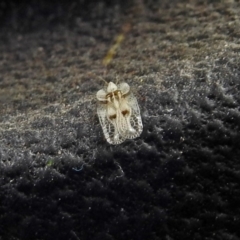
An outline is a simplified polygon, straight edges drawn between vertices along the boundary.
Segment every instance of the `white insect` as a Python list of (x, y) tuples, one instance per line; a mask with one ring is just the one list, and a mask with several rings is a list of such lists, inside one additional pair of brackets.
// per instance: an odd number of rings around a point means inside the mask
[(117, 85), (110, 81), (106, 89), (102, 89), (97, 92), (96, 96), (99, 102), (97, 112), (99, 119), (101, 125), (106, 139), (109, 143), (114, 145), (122, 143), (125, 139), (132, 139), (138, 137), (141, 133), (143, 128), (142, 123), (139, 106), (135, 97), (130, 90), (130, 86), (126, 83), (121, 83)]

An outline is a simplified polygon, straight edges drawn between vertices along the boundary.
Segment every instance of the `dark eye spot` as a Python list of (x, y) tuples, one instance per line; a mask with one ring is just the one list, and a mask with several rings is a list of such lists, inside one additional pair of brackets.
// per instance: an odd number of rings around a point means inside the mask
[(109, 118), (111, 120), (116, 119), (116, 114), (112, 115), (110, 115)]
[(128, 110), (124, 110), (123, 112), (122, 110), (122, 115), (125, 116), (129, 114), (129, 111)]

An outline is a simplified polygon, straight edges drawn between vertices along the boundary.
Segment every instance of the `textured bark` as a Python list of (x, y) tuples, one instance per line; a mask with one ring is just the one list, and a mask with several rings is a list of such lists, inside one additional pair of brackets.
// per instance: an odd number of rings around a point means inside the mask
[[(51, 2), (39, 1), (38, 5), (28, 2), (3, 5), (0, 14), (1, 22), (0, 53), (0, 239), (44, 239), (79, 239), (83, 240), (132, 239), (196, 240), (201, 239), (239, 239), (240, 213), (240, 172), (240, 113), (239, 109), (240, 99), (240, 57), (240, 5), (238, 1), (166, 1), (99, 2)], [(127, 141), (120, 145), (110, 146), (105, 140), (96, 115), (96, 93), (104, 85), (99, 76), (108, 81), (123, 81), (129, 84), (137, 97), (141, 110), (144, 130), (140, 138)], [(102, 62), (117, 36), (125, 36), (108, 66), (104, 67)]]

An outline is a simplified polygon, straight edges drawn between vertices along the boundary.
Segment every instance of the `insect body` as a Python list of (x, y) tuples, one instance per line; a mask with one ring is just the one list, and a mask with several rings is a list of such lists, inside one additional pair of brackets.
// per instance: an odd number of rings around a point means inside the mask
[(96, 96), (99, 102), (97, 112), (99, 119), (101, 125), (106, 139), (110, 144), (118, 144), (122, 143), (125, 139), (132, 139), (138, 137), (141, 133), (143, 128), (142, 123), (139, 107), (137, 101), (135, 97), (130, 90), (130, 86), (126, 83), (121, 83), (117, 85), (111, 82), (109, 82), (106, 90), (102, 89), (97, 92)]

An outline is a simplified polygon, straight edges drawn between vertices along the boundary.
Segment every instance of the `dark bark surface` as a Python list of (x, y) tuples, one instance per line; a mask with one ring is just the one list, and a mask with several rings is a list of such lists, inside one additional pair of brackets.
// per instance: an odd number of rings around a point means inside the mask
[[(240, 223), (240, 93), (240, 3), (236, 1), (163, 1), (89, 1), (60, 1), (42, 1), (4, 2), (0, 7), (1, 30), (0, 35), (0, 225), (0, 240), (40, 239), (123, 240), (134, 239), (141, 240), (154, 239), (163, 240), (240, 239), (239, 229)], [(109, 145), (104, 138), (96, 113), (96, 92), (105, 84), (99, 78), (115, 82), (119, 80), (129, 83), (138, 100), (142, 116), (144, 129), (141, 137), (116, 146)], [(103, 65), (104, 57), (121, 36), (125, 37), (107, 67)]]

